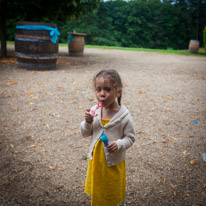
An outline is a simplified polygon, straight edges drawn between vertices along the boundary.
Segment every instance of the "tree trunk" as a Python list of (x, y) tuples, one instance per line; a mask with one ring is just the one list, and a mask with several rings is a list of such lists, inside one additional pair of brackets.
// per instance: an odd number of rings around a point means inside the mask
[(6, 14), (7, 0), (2, 0), (1, 5), (2, 9), (1, 10), (1, 35), (1, 57), (6, 57), (7, 55), (6, 37)]

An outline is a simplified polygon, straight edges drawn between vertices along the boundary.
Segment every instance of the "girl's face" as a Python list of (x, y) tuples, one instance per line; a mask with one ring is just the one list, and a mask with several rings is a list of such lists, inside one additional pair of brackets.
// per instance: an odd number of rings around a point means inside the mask
[(117, 105), (116, 99), (121, 92), (120, 90), (118, 91), (115, 89), (111, 83), (111, 81), (107, 78), (100, 77), (96, 79), (95, 89), (96, 97), (98, 101), (103, 103), (103, 107), (106, 107), (115, 106), (116, 103)]

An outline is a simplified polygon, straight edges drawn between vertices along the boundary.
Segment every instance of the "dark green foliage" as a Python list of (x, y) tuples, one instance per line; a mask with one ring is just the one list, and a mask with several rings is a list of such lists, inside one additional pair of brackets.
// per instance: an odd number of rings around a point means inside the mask
[[(60, 40), (61, 43), (67, 43), (68, 39), (68, 32), (86, 33), (85, 42), (89, 45), (105, 45), (112, 46), (137, 47), (165, 49), (169, 48), (178, 49), (187, 49), (191, 39), (196, 39), (200, 41), (200, 46), (203, 46), (203, 37), (202, 33), (206, 23), (206, 0), (136, 0), (127, 1), (119, 0), (114, 1), (101, 1), (99, 9), (94, 13), (89, 13), (78, 19), (74, 18), (66, 21), (62, 21), (63, 15), (67, 12), (73, 12), (72, 16), (76, 16), (79, 11), (82, 15), (84, 12), (77, 9), (77, 13), (72, 10), (73, 9), (67, 11), (62, 4), (62, 5), (56, 13), (52, 10), (56, 7), (46, 7), (45, 1), (41, 1), (46, 10), (44, 11), (54, 12), (53, 22), (57, 24), (61, 33)], [(13, 41), (15, 29), (13, 29), (15, 22), (18, 18), (9, 20), (7, 23), (8, 28), (8, 39)], [(47, 21), (52, 19), (46, 17), (42, 20)], [(54, 6), (56, 1), (53, 0)], [(29, 16), (33, 16), (32, 12)], [(30, 4), (33, 1), (29, 0)], [(64, 1), (67, 2), (74, 2), (72, 1)], [(35, 17), (32, 21), (36, 20)], [(35, 0), (35, 2), (40, 0)], [(81, 0), (76, 0), (77, 2)]]
[(206, 52), (206, 28), (205, 26), (203, 33), (203, 40), (205, 52)]
[[(68, 22), (60, 28), (62, 36), (59, 41), (63, 42), (67, 41), (65, 33), (74, 29), (78, 32), (82, 32), (87, 33), (86, 40), (86, 44), (95, 45), (101, 45), (131, 47), (155, 48), (164, 49), (170, 48), (177, 49), (187, 49), (190, 39), (195, 39), (199, 37), (200, 45), (202, 45), (203, 40), (200, 34), (203, 30), (206, 17), (206, 8), (204, 11), (205, 5), (205, 0), (198, 0), (194, 1), (190, 0), (186, 1), (187, 0), (171, 1), (148, 0), (150, 1), (139, 0), (127, 1), (118, 0), (114, 1), (101, 2), (100, 7), (96, 14), (89, 14), (79, 19)], [(197, 12), (199, 16), (195, 15)]]
[(52, 22), (57, 23), (65, 21), (74, 18), (76, 18), (89, 12), (94, 11), (98, 6), (101, 0), (58, 0), (60, 1), (54, 0), (13, 0), (0, 0), (0, 20), (1, 24), (0, 33), (1, 45), (0, 56), (4, 57), (7, 55), (6, 48), (6, 40), (14, 40), (15, 32), (15, 28), (18, 21), (46, 22)]

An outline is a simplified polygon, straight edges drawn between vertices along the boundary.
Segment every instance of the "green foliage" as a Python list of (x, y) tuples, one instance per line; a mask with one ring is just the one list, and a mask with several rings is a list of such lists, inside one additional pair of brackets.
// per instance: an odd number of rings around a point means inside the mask
[(205, 26), (203, 33), (203, 38), (205, 53), (206, 51), (206, 28)]
[[(100, 6), (96, 14), (88, 14), (78, 20), (75, 19), (66, 23), (61, 29), (62, 38), (60, 36), (60, 42), (67, 42), (65, 32), (76, 30), (76, 32), (80, 32), (87, 33), (86, 40), (86, 44), (95, 45), (121, 46), (126, 47), (152, 48), (165, 49), (169, 48), (178, 49), (184, 49), (188, 47), (188, 43), (191, 39), (195, 39), (196, 31), (196, 25), (192, 16), (191, 13), (195, 9), (191, 6), (189, 7), (185, 0), (175, 4), (172, 4), (168, 1), (151, 0), (147, 1), (140, 0), (126, 1), (119, 0), (115, 1), (111, 1), (101, 2)], [(206, 17), (206, 12), (202, 10), (202, 16)], [(202, 42), (201, 38), (199, 42)], [(199, 30), (201, 31), (202, 26)]]
[[(45, 1), (39, 0), (14, 0), (10, 1), (6, 0), (1, 0), (0, 2), (1, 4), (1, 1), (7, 1), (7, 9), (6, 7), (7, 14), (7, 18), (10, 19), (15, 19), (18, 21), (53, 21), (64, 21), (68, 19), (76, 18), (89, 12), (93, 11), (98, 7), (100, 0), (74, 0), (70, 1), (60, 0), (59, 1), (53, 0), (43, 0)], [(0, 7), (0, 12), (2, 12), (6, 8)]]
[[(38, 8), (38, 2), (45, 8), (41, 11), (48, 12), (46, 11), (53, 12), (51, 16), (46, 15), (41, 19), (44, 21), (52, 21), (56, 23), (61, 34), (59, 39), (60, 43), (68, 43), (68, 32), (86, 33), (85, 43), (89, 45), (104, 45), (120, 47), (128, 47), (160, 49), (165, 49), (169, 48), (178, 49), (186, 49), (190, 40), (199, 38), (200, 46), (203, 46), (203, 39), (202, 35), (205, 24), (206, 14), (206, 0), (162, 0), (139, 0), (125, 1), (121, 0), (111, 1), (100, 1), (100, 5), (96, 13), (92, 12), (85, 14), (82, 3), (78, 6), (77, 13), (72, 11), (76, 4), (73, 2), (89, 2), (91, 1), (81, 0), (67, 1), (65, 9), (63, 4), (59, 7), (46, 7), (45, 1), (39, 2), (41, 0), (29, 0), (30, 4), (33, 2), (34, 6)], [(13, 29), (11, 25), (15, 26), (15, 21), (20, 20), (20, 17), (24, 19), (24, 14), (17, 16), (15, 19), (11, 18), (11, 21), (7, 22), (8, 28), (8, 39), (13, 41), (15, 29)], [(69, 19), (65, 21), (64, 17), (67, 12)], [(28, 5), (27, 1), (19, 0), (21, 2), (25, 2), (24, 6)], [(73, 18), (78, 14), (81, 14), (80, 18)], [(56, 5), (56, 1), (52, 0), (51, 4)], [(93, 9), (96, 8), (93, 4), (90, 4)], [(36, 20), (35, 14), (30, 14), (35, 16), (34, 20)], [(95, 0), (92, 1), (95, 5)], [(55, 8), (57, 11), (53, 11)]]
[(47, 22), (52, 22), (56, 23), (57, 22), (59, 23), (69, 19), (81, 17), (79, 16), (84, 15), (89, 12), (94, 11), (99, 6), (100, 0), (74, 0), (70, 1), (60, 0), (59, 1), (53, 0), (43, 0), (45, 1), (37, 0), (0, 0), (0, 15), (1, 29), (0, 27), (1, 48), (0, 55), (3, 57), (7, 55), (6, 48), (6, 40), (14, 40), (15, 32), (15, 26), (18, 21)]

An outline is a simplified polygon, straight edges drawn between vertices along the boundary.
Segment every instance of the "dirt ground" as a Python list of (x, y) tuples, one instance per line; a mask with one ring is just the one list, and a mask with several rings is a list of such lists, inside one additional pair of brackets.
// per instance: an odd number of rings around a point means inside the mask
[[(5, 206), (9, 205), (14, 206), (20, 205), (27, 206), (45, 205), (54, 206), (90, 206), (90, 199), (84, 192), (84, 184), (88, 162), (87, 155), (90, 140), (81, 137), (79, 131), (80, 124), (83, 119), (85, 109), (93, 106), (96, 102), (92, 86), (92, 78), (100, 69), (116, 69), (120, 74), (124, 83), (122, 103), (126, 105), (132, 114), (136, 131), (136, 143), (127, 151), (127, 189), (125, 201), (120, 205), (129, 206), (201, 206), (206, 205), (206, 63), (206, 57), (174, 55), (148, 52), (138, 52), (98, 49), (85, 49), (83, 57), (69, 57), (66, 47), (61, 49), (56, 71), (29, 71), (19, 66), (13, 57), (6, 59), (0, 60), (0, 205)], [(14, 54), (11, 49), (8, 54)]]

